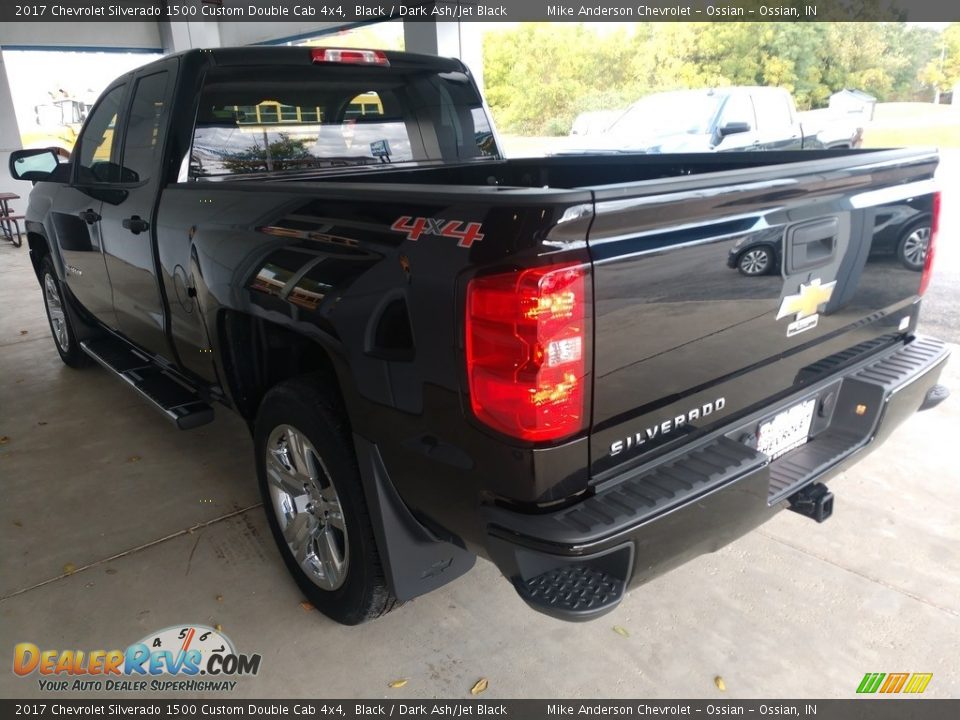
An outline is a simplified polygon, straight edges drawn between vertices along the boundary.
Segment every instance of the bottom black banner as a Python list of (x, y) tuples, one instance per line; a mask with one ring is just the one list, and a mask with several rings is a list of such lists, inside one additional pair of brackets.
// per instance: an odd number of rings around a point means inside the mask
[(408, 701), (386, 700), (214, 700), (180, 701), (154, 700), (44, 700), (32, 701), (0, 700), (0, 718), (27, 717), (110, 717), (149, 716), (167, 718), (206, 718), (212, 716), (231, 716), (249, 718), (335, 718), (496, 717), (523, 720), (545, 720), (549, 718), (620, 717), (692, 717), (725, 716), (815, 718), (819, 720), (937, 720), (960, 717), (960, 700), (942, 700), (867, 698), (846, 700), (774, 700), (720, 701), (684, 700), (450, 700)]

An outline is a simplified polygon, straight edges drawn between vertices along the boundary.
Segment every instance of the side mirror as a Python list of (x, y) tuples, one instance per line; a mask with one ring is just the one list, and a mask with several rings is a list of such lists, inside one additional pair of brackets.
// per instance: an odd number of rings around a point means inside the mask
[(35, 182), (49, 180), (60, 163), (60, 157), (57, 150), (53, 148), (46, 148), (42, 149), (34, 149), (18, 150), (11, 153), (9, 160), (9, 173), (15, 179)]
[(726, 123), (719, 128), (719, 134), (721, 138), (725, 137), (729, 135), (738, 134), (748, 132), (752, 129), (750, 123), (741, 121), (732, 121)]

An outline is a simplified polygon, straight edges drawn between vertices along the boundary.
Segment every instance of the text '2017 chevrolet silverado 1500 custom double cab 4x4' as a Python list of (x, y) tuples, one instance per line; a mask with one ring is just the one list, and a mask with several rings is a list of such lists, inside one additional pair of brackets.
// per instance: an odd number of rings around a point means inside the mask
[[(95, 359), (186, 430), (212, 420), (214, 402), (235, 410), (249, 422), (267, 519), (288, 568), (312, 604), (342, 623), (358, 623), (448, 582), (469, 570), (478, 555), (493, 561), (531, 607), (562, 619), (591, 619), (617, 606), (626, 591), (697, 555), (718, 549), (788, 507), (821, 521), (832, 513), (832, 496), (822, 483), (877, 445), (904, 417), (943, 398), (937, 380), (948, 353), (943, 343), (913, 333), (934, 250), (939, 198), (932, 180), (938, 156), (923, 150), (558, 157), (507, 161), (469, 71), (457, 60), (400, 53), (319, 48), (247, 48), (187, 52), (154, 62), (114, 81), (91, 110), (69, 164), (37, 149), (12, 154), (11, 173), (35, 182), (27, 215), (28, 241), (59, 354), (73, 368)], [(906, 204), (930, 215), (932, 231), (922, 274), (870, 253), (871, 243)], [(748, 277), (728, 270), (727, 257), (736, 241), (775, 237), (782, 245), (780, 272)]]

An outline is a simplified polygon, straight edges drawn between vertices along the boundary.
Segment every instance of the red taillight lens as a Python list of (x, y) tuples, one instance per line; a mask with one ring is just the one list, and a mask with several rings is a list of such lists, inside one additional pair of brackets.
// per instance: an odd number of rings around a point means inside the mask
[(924, 294), (931, 280), (935, 251), (936, 240), (938, 235), (941, 205), (941, 193), (936, 191), (933, 195), (933, 202), (931, 223), (929, 240), (926, 252), (924, 267), (922, 273), (919, 291), (920, 296)]
[(312, 63), (370, 64), (389, 67), (390, 63), (384, 52), (375, 50), (331, 48), (312, 48), (311, 53)]
[(584, 428), (588, 370), (588, 340), (587, 269), (581, 265), (555, 265), (476, 278), (470, 281), (467, 291), (466, 356), (471, 406), (476, 417), (489, 426), (510, 436), (531, 441), (556, 440), (573, 435)]

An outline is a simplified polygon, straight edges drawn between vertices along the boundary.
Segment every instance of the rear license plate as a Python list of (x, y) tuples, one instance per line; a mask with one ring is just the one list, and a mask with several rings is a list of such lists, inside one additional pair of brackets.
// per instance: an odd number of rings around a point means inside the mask
[(805, 444), (808, 438), (814, 410), (816, 403), (816, 399), (811, 399), (792, 407), (778, 414), (771, 419), (760, 424), (758, 431), (758, 450), (768, 455), (772, 460), (795, 448)]

